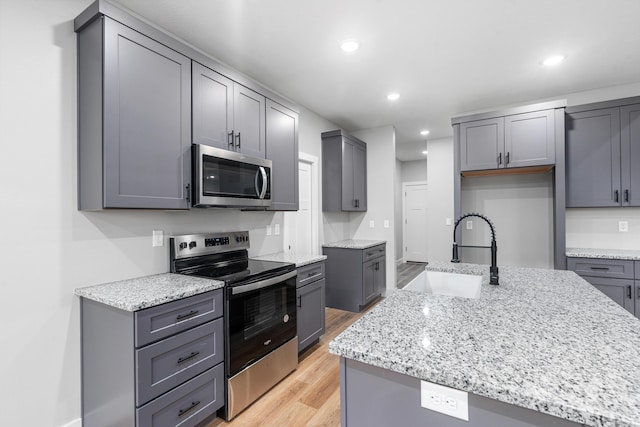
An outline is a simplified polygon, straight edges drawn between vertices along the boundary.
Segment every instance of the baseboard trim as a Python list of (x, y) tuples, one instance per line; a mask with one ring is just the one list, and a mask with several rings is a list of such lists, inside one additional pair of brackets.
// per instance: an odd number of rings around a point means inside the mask
[(396, 267), (404, 263), (405, 261), (404, 262), (404, 257), (400, 259), (397, 259), (396, 262)]
[(77, 418), (61, 426), (62, 427), (82, 427), (82, 418)]

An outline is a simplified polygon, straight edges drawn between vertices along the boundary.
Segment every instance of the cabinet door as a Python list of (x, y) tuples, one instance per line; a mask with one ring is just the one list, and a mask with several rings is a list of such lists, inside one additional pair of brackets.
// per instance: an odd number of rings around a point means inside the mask
[(185, 209), (189, 207), (187, 186), (190, 182), (191, 108), (191, 61), (178, 53), (110, 19), (105, 19), (104, 50), (104, 208), (144, 208)]
[(376, 282), (377, 282), (379, 263), (378, 259), (374, 259), (363, 264), (363, 281), (362, 285), (363, 299), (362, 305), (365, 305), (373, 300), (378, 294)]
[(546, 110), (508, 116), (505, 117), (505, 142), (504, 163), (506, 167), (520, 167), (555, 164), (555, 123), (553, 110)]
[(635, 285), (634, 303), (635, 309), (635, 315), (639, 320), (640, 318), (640, 280), (636, 280), (634, 281)]
[(265, 136), (266, 98), (250, 89), (236, 83), (234, 86), (234, 136), (235, 150), (252, 157), (266, 158)]
[(566, 201), (567, 207), (596, 207), (619, 206), (622, 195), (620, 191), (620, 108), (611, 108), (567, 114), (566, 119)]
[(198, 63), (192, 62), (192, 92), (193, 108), (192, 121), (193, 143), (207, 145), (224, 149), (233, 149), (232, 133), (233, 129), (233, 81)]
[(614, 279), (595, 277), (585, 277), (583, 278), (624, 308), (631, 313), (634, 314), (634, 281), (625, 279)]
[(386, 284), (386, 257), (381, 257), (377, 258), (377, 262), (375, 267), (376, 275), (376, 294), (381, 294), (385, 292)]
[(356, 205), (354, 209), (356, 211), (367, 211), (367, 192), (366, 183), (367, 181), (366, 150), (360, 146), (354, 145), (353, 158), (353, 196)]
[(353, 167), (355, 156), (355, 146), (346, 140), (343, 140), (342, 147), (342, 211), (352, 211), (356, 209), (356, 201), (354, 195), (354, 172)]
[(298, 304), (297, 315), (298, 339), (298, 351), (301, 351), (321, 336), (325, 331), (325, 280), (323, 279), (297, 289)]
[(489, 119), (463, 123), (460, 124), (460, 160), (461, 171), (493, 169), (504, 167), (505, 160), (503, 152), (504, 146), (504, 117)]
[(272, 204), (269, 210), (281, 210), (294, 211), (298, 210), (299, 193), (298, 188), (298, 114), (268, 99), (266, 99), (266, 157), (272, 161), (272, 175), (271, 190)]
[(640, 206), (640, 104), (621, 107), (621, 172), (622, 182), (621, 195), (622, 205), (629, 206)]

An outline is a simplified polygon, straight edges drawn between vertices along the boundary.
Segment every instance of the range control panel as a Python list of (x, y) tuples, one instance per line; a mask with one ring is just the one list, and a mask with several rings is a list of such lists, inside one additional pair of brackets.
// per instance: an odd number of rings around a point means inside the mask
[(172, 236), (170, 239), (171, 259), (177, 259), (202, 255), (211, 254), (236, 250), (246, 249), (250, 248), (249, 231), (238, 231), (234, 232), (229, 232)]

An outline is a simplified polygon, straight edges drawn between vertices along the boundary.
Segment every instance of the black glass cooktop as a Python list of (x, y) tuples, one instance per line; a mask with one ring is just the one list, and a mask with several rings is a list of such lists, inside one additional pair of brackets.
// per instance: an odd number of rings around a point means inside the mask
[(243, 282), (252, 281), (283, 274), (287, 272), (295, 270), (295, 264), (281, 262), (246, 259), (244, 260), (239, 260), (223, 265), (219, 263), (211, 265), (201, 265), (183, 273), (197, 276), (210, 278), (223, 281), (228, 285), (236, 285)]

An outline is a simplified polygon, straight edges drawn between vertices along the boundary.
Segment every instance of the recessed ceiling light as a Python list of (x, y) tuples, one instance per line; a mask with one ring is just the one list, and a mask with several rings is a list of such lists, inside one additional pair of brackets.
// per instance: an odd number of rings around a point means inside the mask
[(341, 48), (343, 51), (348, 53), (356, 51), (359, 47), (359, 43), (357, 40), (353, 39), (345, 39), (341, 44)]
[(422, 153), (423, 155), (427, 155), (428, 153), (428, 151), (427, 150), (423, 150)]
[(425, 136), (429, 134), (431, 132), (428, 130), (423, 130), (419, 133), (424, 136)]
[(399, 93), (395, 93), (395, 92), (387, 95), (387, 99), (393, 101), (399, 99), (400, 95)]
[(554, 66), (558, 64), (563, 61), (566, 57), (567, 56), (561, 55), (555, 55), (550, 57), (549, 57), (543, 61), (543, 65), (548, 66)]

